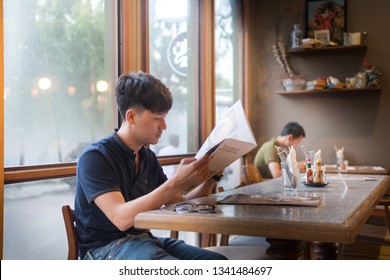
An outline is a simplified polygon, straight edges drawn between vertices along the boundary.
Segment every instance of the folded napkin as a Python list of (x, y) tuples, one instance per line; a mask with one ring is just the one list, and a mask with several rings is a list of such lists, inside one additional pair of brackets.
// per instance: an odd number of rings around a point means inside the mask
[(289, 178), (293, 180), (295, 186), (296, 185), (297, 185), (299, 173), (299, 163), (297, 163), (296, 149), (295, 151), (294, 147), (289, 147), (289, 153), (287, 157), (286, 162), (288, 165), (288, 174)]
[(340, 149), (335, 145), (334, 144), (336, 154), (337, 162), (338, 167), (343, 167), (344, 165), (344, 147), (340, 148)]
[(312, 163), (315, 167), (316, 164), (318, 159), (322, 162), (321, 157), (321, 149), (320, 149), (315, 153), (314, 160)]
[(316, 172), (317, 160), (320, 160), (322, 163), (321, 156), (321, 149), (319, 149), (314, 155), (314, 157), (312, 163), (313, 177), (314, 179)]

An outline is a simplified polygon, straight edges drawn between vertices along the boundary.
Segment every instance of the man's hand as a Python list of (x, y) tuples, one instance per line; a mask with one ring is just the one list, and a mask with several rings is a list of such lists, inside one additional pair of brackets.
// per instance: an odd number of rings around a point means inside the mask
[(190, 158), (182, 159), (172, 179), (174, 181), (174, 185), (179, 187), (182, 190), (190, 189), (197, 186), (205, 181), (209, 176), (209, 170), (208, 165), (211, 158), (204, 154), (200, 159)]

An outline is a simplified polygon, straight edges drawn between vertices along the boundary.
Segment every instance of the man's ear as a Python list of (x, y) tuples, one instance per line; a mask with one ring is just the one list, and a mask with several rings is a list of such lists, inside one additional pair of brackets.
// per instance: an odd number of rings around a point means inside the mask
[(294, 138), (293, 134), (289, 134), (287, 138), (290, 143), (292, 142)]
[(126, 111), (126, 121), (130, 124), (134, 124), (135, 122), (135, 118), (137, 114), (136, 110), (132, 108)]

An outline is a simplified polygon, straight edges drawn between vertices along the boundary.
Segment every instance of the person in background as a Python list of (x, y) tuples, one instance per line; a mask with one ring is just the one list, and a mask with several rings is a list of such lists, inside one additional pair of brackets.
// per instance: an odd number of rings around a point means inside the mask
[(160, 208), (161, 206), (208, 195), (215, 184), (214, 178), (209, 178), (208, 164), (210, 159), (206, 156), (198, 159), (188, 158), (181, 161), (173, 177), (168, 180), (156, 156), (146, 145), (156, 144), (167, 127), (165, 119), (172, 106), (172, 96), (167, 87), (159, 80), (149, 74), (139, 72), (125, 74), (119, 77), (115, 90), (116, 101), (122, 120), (120, 128), (115, 130), (111, 136), (92, 144), (84, 150), (77, 163), (77, 176), (75, 202), (76, 227), (79, 244), (79, 254), (81, 259), (137, 259), (141, 260), (180, 259), (227, 259), (220, 254), (204, 249), (188, 245), (181, 240), (154, 237), (148, 230), (134, 228), (135, 216), (142, 212)]
[[(260, 173), (263, 178), (276, 178), (282, 176), (281, 169), (280, 159), (274, 146), (279, 146), (283, 148), (293, 147), (296, 148), (300, 144), (302, 140), (305, 136), (305, 132), (302, 126), (296, 122), (288, 122), (283, 128), (279, 136), (273, 138), (263, 144), (259, 149), (254, 159), (254, 166), (258, 169)], [(300, 169), (305, 169), (305, 163), (301, 161), (300, 165)]]
[[(179, 136), (176, 134), (172, 134), (168, 136), (169, 144), (166, 146), (160, 149), (157, 155), (159, 156), (163, 156), (176, 155), (180, 154), (179, 147)], [(163, 167), (164, 172), (169, 180), (172, 177), (176, 170), (177, 166), (175, 165), (166, 165), (168, 166), (163, 166)]]

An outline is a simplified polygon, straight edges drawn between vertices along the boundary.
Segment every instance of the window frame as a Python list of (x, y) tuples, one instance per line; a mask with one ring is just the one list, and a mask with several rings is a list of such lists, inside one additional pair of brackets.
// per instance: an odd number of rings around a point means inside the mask
[[(148, 55), (148, 0), (117, 0), (112, 3), (117, 7), (116, 12), (117, 28), (112, 32), (118, 32), (118, 41), (117, 50), (118, 62), (117, 72), (122, 73), (126, 70), (141, 70), (148, 71), (149, 60)], [(204, 142), (214, 126), (216, 117), (215, 80), (215, 43), (214, 39), (215, 29), (215, 0), (198, 0), (189, 2), (194, 5), (199, 5), (199, 39), (200, 43), (199, 70), (200, 79), (199, 108), (199, 144)], [(76, 176), (76, 162), (55, 164), (9, 167), (4, 167), (4, 153), (0, 154), (1, 180), (2, 184), (0, 212), (1, 216), (0, 235), (1, 239), (0, 246), (0, 258), (3, 259), (4, 196), (4, 185), (23, 182), (71, 177)], [(241, 49), (239, 56), (240, 80), (244, 82), (240, 86), (240, 95), (243, 99), (246, 113), (249, 114), (249, 102), (246, 94), (251, 90), (247, 74), (248, 70), (247, 44), (248, 36), (244, 26), (243, 15), (248, 8), (247, 0), (235, 0), (242, 11), (238, 11), (240, 19), (239, 24)], [(179, 164), (182, 159), (195, 156), (193, 154), (172, 156), (164, 156), (157, 158), (162, 165)], [(4, 99), (0, 98), (0, 130), (2, 134), (0, 141), (0, 148), (4, 150)], [(3, 20), (3, 7), (0, 5), (0, 50), (4, 53)], [(4, 60), (3, 55), (0, 59), (0, 87), (4, 87)], [(118, 111), (118, 127), (121, 121)], [(130, 46), (130, 42), (136, 42), (135, 46)]]
[[(117, 4), (118, 10), (118, 73), (141, 70), (147, 72), (149, 69), (148, 18), (148, 7), (149, 1), (145, 0), (118, 0)], [(215, 124), (215, 115), (216, 105), (215, 94), (209, 94), (215, 92), (215, 43), (214, 39), (215, 31), (215, 4), (214, 0), (199, 0), (199, 2), (191, 1), (189, 2), (199, 4), (199, 39), (200, 43), (199, 66), (200, 83), (199, 104), (199, 143), (203, 143), (211, 131)], [(76, 162), (71, 163), (66, 163), (39, 165), (11, 167), (4, 167), (4, 184), (8, 184), (40, 180), (76, 176)], [(195, 156), (193, 154), (184, 154), (186, 155), (168, 156), (164, 156), (158, 158), (162, 165), (166, 165), (179, 164), (182, 159)], [(118, 113), (118, 127), (121, 121)], [(128, 25), (131, 28), (123, 28)], [(137, 42), (134, 48), (134, 42)]]

